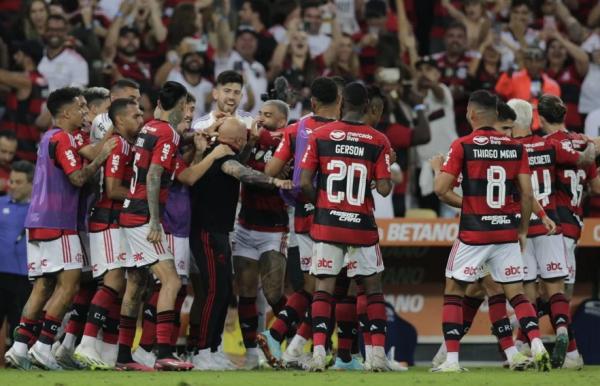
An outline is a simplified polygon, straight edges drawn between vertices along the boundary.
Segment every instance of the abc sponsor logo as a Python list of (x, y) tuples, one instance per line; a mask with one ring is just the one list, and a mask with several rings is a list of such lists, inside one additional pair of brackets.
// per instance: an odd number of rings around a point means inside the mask
[(358, 267), (358, 262), (356, 261), (349, 261), (346, 266), (346, 267), (349, 271), (354, 270), (356, 270)]
[(333, 267), (333, 260), (322, 258), (317, 261), (317, 268), (325, 268), (332, 269)]
[(548, 272), (555, 271), (562, 271), (563, 269), (561, 263), (552, 262), (547, 264), (546, 265), (546, 269)]
[(311, 265), (311, 257), (301, 257), (300, 261), (302, 266), (306, 267)]
[(476, 275), (478, 270), (477, 267), (472, 266), (468, 266), (464, 268), (463, 273), (468, 276), (474, 276)]
[(521, 275), (522, 271), (522, 270), (520, 266), (514, 266), (510, 265), (512, 266), (507, 267), (504, 272), (505, 276), (514, 276)]

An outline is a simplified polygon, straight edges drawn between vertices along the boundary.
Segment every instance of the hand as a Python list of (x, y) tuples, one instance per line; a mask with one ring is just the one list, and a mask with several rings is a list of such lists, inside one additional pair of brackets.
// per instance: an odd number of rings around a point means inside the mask
[(378, 37), (377, 35), (371, 33), (365, 34), (359, 43), (361, 47), (366, 47), (373, 46), (377, 45)]
[(226, 156), (231, 155), (235, 155), (235, 153), (229, 146), (224, 144), (221, 144), (216, 147), (215, 148), (209, 155), (214, 160), (220, 159)]
[(591, 141), (594, 145), (596, 149), (596, 152), (600, 151), (600, 137), (595, 137), (597, 138), (593, 138)]
[(158, 221), (151, 219), (149, 224), (150, 226), (150, 230), (146, 239), (150, 242), (154, 244), (161, 242), (162, 238), (162, 227), (160, 223)]
[(91, 4), (88, 4), (81, 7), (81, 11), (80, 11), (83, 21), (84, 25), (89, 28), (92, 24), (93, 18), (93, 10)]
[(552, 235), (556, 233), (557, 227), (554, 221), (547, 216), (545, 216), (541, 218), (541, 220), (543, 224), (546, 228), (548, 232), (547, 231), (547, 235)]
[(429, 160), (430, 165), (435, 172), (437, 173), (440, 171), (442, 166), (445, 161), (445, 157), (443, 154), (439, 154), (434, 156)]
[(106, 160), (111, 153), (115, 147), (117, 143), (117, 139), (115, 138), (111, 138), (106, 142), (105, 142), (99, 154), (98, 153), (98, 158), (103, 161), (102, 162)]
[(274, 180), (273, 178), (273, 185), (280, 189), (287, 190), (291, 190), (293, 187), (293, 182), (290, 180), (283, 180), (275, 178)]
[(135, 0), (123, 0), (119, 8), (119, 12), (120, 12), (124, 15), (122, 16), (127, 16), (131, 14), (136, 6), (137, 4)]
[(518, 241), (520, 246), (521, 252), (524, 252), (525, 250), (526, 245), (527, 241), (527, 232), (525, 231), (524, 233), (520, 232), (518, 234)]
[(196, 151), (200, 153), (205, 153), (204, 152), (208, 146), (208, 136), (204, 133), (200, 132), (196, 132), (195, 134), (194, 132), (194, 138), (193, 138)]
[(224, 121), (228, 118), (224, 117), (218, 118), (218, 116), (214, 123), (205, 130), (205, 133), (209, 136), (213, 136), (217, 133), (219, 128), (224, 122)]
[(248, 141), (254, 143), (258, 140), (259, 136), (258, 120), (256, 119), (254, 119), (252, 123), (251, 127), (249, 131), (249, 137)]

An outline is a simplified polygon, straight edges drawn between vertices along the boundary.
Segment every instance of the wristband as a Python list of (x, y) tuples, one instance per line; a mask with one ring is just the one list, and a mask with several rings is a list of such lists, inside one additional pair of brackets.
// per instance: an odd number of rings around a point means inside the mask
[(541, 210), (535, 213), (538, 218), (541, 219), (542, 219), (547, 216), (547, 215), (544, 209), (542, 208)]

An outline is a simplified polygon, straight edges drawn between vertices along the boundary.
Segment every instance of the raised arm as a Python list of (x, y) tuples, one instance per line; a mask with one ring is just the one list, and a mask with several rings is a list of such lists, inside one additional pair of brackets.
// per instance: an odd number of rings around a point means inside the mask
[(229, 146), (221, 144), (216, 147), (211, 153), (204, 157), (202, 151), (197, 151), (192, 165), (180, 173), (177, 178), (179, 182), (189, 186), (195, 184), (210, 168), (213, 164), (215, 160), (222, 158), (228, 155), (233, 155), (234, 153)]
[(113, 149), (116, 145), (116, 140), (112, 139), (105, 143), (97, 157), (90, 163), (86, 166), (69, 174), (68, 177), (71, 184), (77, 187), (82, 187), (90, 177), (92, 177), (95, 173), (104, 163), (110, 154)]
[(587, 53), (579, 46), (573, 43), (568, 39), (564, 37), (561, 33), (557, 31), (553, 31), (550, 35), (551, 38), (554, 38), (560, 42), (564, 46), (568, 53), (574, 60), (576, 69), (579, 75), (583, 77), (587, 74), (589, 67), (589, 58)]

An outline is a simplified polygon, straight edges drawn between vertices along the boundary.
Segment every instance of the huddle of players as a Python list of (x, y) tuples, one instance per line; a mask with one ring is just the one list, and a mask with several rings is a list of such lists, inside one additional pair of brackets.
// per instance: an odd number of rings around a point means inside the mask
[[(101, 110), (100, 103), (87, 103), (94, 95), (75, 88), (58, 89), (46, 101), (55, 124), (40, 141), (33, 197), (26, 223), (28, 231), (28, 264), (34, 287), (15, 334), (15, 343), (4, 357), (12, 367), (28, 369), (33, 365), (42, 369), (81, 368), (147, 371), (156, 370), (225, 369), (234, 367), (218, 349), (231, 292), (229, 232), (233, 230), (240, 180), (243, 184), (242, 203), (234, 240), (235, 281), (240, 291), (240, 320), (247, 349), (245, 368), (258, 367), (257, 340), (273, 365), (278, 364), (264, 339), (256, 339), (258, 324), (256, 297), (259, 277), (266, 298), (288, 330), (296, 327), (311, 302), (312, 291), (312, 325), (315, 353), (307, 368), (318, 371), (325, 369), (325, 345), (333, 326), (331, 306), (338, 273), (347, 265), (347, 276), (362, 276), (364, 333), (372, 339), (367, 364), (376, 371), (391, 369), (384, 352), (386, 318), (380, 278), (383, 267), (370, 192), (371, 182), (382, 195), (390, 192), (389, 168), (392, 154), (386, 138), (363, 122), (377, 123), (384, 104), (380, 94), (377, 104), (370, 104), (366, 89), (358, 83), (348, 85), (342, 94), (333, 79), (321, 78), (313, 85), (313, 106), (317, 115), (303, 119), (296, 127), (311, 130), (331, 122), (321, 136), (312, 136), (302, 163), (302, 190), (317, 205), (313, 221), (310, 201), (301, 206), (307, 213), (296, 212), (299, 233), (312, 233), (302, 241), (305, 270), (310, 266), (315, 278), (288, 300), (283, 294), (288, 215), (277, 189), (290, 189), (293, 183), (252, 170), (266, 168), (268, 174), (278, 175), (303, 154), (294, 154), (293, 128), (276, 131), (287, 124), (287, 106), (275, 100), (265, 103), (247, 144), (247, 128), (237, 110), (244, 80), (235, 72), (227, 71), (219, 75), (213, 95), (217, 104), (209, 127), (188, 136), (195, 102), (180, 83), (168, 82), (161, 88), (154, 120), (143, 125), (138, 86), (130, 81), (117, 82), (111, 91), (109, 111), (94, 118), (91, 132), (97, 143), (89, 143), (89, 110)], [(196, 339), (189, 362), (177, 355), (174, 348), (179, 330), (179, 313), (188, 276), (197, 294), (198, 325), (191, 320), (190, 338)], [(150, 272), (157, 284), (144, 309), (144, 325), (141, 346), (132, 354), (137, 317)], [(357, 366), (350, 354), (357, 307), (351, 304), (349, 331), (341, 340), (346, 342), (345, 366)], [(86, 187), (100, 171), (100, 177), (91, 184), (100, 187), (95, 198)], [(69, 309), (62, 342), (55, 338)], [(276, 148), (282, 163), (266, 164)], [(313, 187), (313, 176), (318, 169), (321, 180)], [(297, 303), (299, 296), (305, 299), (303, 310)], [(345, 281), (344, 297), (348, 292), (349, 281)], [(286, 138), (289, 153), (283, 157)], [(200, 272), (193, 272), (194, 259)], [(190, 261), (190, 244), (195, 258)], [(338, 327), (346, 321), (338, 317)]]
[[(591, 140), (579, 134), (568, 132), (563, 124), (567, 108), (558, 97), (545, 95), (540, 98), (537, 108), (544, 136), (531, 131), (533, 107), (524, 100), (512, 99), (506, 105), (490, 92), (478, 91), (470, 95), (467, 116), (474, 132), (453, 142), (448, 155), (435, 157), (430, 161), (436, 173), (435, 190), (442, 201), (461, 209), (460, 230), (447, 262), (442, 325), (445, 341), (434, 358), (432, 372), (461, 372), (458, 357), (460, 341), (467, 332), (486, 294), (492, 328), (512, 370), (522, 370), (534, 365), (541, 372), (554, 368), (581, 368), (583, 364), (571, 328), (569, 302), (575, 277), (575, 246), (581, 230), (581, 198), (587, 183), (594, 194), (600, 194), (600, 181), (595, 164), (599, 139)], [(538, 316), (548, 314), (556, 333), (556, 342), (551, 357), (540, 340)], [(516, 346), (506, 308), (507, 298), (513, 308), (520, 327)], [(452, 190), (459, 185), (462, 189), (462, 196)]]

